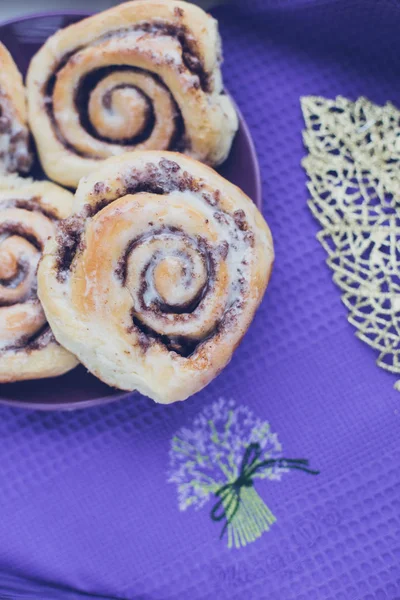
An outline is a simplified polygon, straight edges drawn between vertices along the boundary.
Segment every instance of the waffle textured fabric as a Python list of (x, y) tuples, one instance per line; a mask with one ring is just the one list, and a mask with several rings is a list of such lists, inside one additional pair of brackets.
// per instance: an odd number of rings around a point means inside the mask
[(136, 395), (126, 401), (71, 413), (43, 413), (0, 407), (0, 598), (162, 600), (225, 598), (255, 600), (395, 600), (400, 598), (400, 395), (393, 388), (396, 377), (375, 366), (375, 352), (357, 339), (325, 261), (326, 253), (315, 238), (319, 228), (307, 205), (306, 176), (300, 164), (306, 152), (302, 144), (303, 123), (299, 98), (306, 95), (355, 99), (363, 95), (378, 104), (400, 105), (398, 74), (400, 3), (395, 0), (235, 0), (230, 7), (217, 8), (225, 51), (224, 77), (227, 85), (249, 124), (259, 156), (263, 180), (264, 214), (273, 229), (277, 259), (269, 291), (250, 330), (227, 369), (212, 384), (187, 402), (164, 407)]

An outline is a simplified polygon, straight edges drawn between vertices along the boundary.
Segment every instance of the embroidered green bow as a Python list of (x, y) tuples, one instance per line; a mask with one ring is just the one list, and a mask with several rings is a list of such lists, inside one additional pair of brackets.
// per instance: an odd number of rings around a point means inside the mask
[(216, 491), (215, 495), (219, 498), (211, 511), (211, 519), (216, 522), (226, 520), (220, 536), (222, 539), (228, 526), (234, 518), (239, 508), (241, 500), (241, 490), (245, 487), (254, 487), (253, 478), (256, 472), (266, 468), (276, 467), (281, 468), (296, 469), (314, 475), (319, 474), (319, 471), (308, 468), (309, 461), (306, 459), (289, 459), (283, 458), (260, 460), (262, 450), (259, 443), (252, 443), (247, 447), (242, 460), (238, 477), (232, 482), (224, 485)]

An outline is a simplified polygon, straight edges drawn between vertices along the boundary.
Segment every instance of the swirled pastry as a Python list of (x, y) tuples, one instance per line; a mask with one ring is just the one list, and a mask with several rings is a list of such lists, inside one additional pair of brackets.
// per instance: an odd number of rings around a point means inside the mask
[(118, 6), (59, 31), (47, 41), (32, 60), (28, 75), (29, 119), (44, 169), (49, 177), (62, 184), (76, 188), (80, 178), (97, 168), (101, 160), (133, 150), (178, 150), (211, 165), (222, 163), (228, 155), (238, 124), (237, 115), (230, 99), (223, 92), (220, 68), (221, 54), (217, 22), (200, 8), (188, 3), (174, 0), (136, 0)]
[(0, 179), (0, 383), (40, 378), (59, 375), (76, 366), (77, 360), (57, 343), (48, 325), (42, 308), (37, 296), (37, 268), (44, 244), (54, 232), (56, 220), (70, 214), (72, 203), (72, 194), (49, 182), (33, 182), (4, 177)]
[(15, 172), (26, 173), (30, 170), (32, 162), (32, 156), (29, 149), (29, 133), (27, 121), (26, 96), (21, 74), (6, 47), (0, 43), (0, 174)]
[(105, 161), (100, 170), (81, 180), (75, 196), (73, 215), (59, 225), (57, 236), (47, 244), (38, 272), (39, 294), (49, 322), (58, 341), (77, 356), (91, 372), (108, 384), (126, 390), (135, 389), (159, 402), (166, 403), (184, 399), (207, 385), (229, 361), (235, 348), (248, 328), (265, 290), (273, 263), (273, 247), (269, 228), (253, 203), (243, 192), (205, 165), (179, 154), (153, 151), (131, 153)]

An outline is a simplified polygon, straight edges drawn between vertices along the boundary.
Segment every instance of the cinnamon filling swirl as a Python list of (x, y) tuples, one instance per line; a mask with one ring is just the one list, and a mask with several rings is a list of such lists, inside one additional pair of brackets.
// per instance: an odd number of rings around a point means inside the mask
[(47, 323), (31, 336), (27, 335), (23, 336), (22, 335), (16, 344), (12, 344), (3, 349), (3, 351), (11, 352), (10, 351), (16, 352), (19, 350), (23, 349), (26, 354), (29, 354), (34, 351), (44, 349), (51, 343), (56, 341), (50, 327), (49, 327)]
[(44, 251), (45, 244), (53, 239), (57, 222), (71, 213), (73, 197), (70, 192), (48, 181), (34, 181), (27, 179), (9, 177), (2, 179), (0, 188), (0, 383), (4, 383), (57, 376), (69, 371), (77, 364), (76, 359), (56, 342), (39, 298), (38, 267)]
[(164, 403), (183, 399), (207, 385), (229, 361), (235, 348), (250, 324), (268, 281), (273, 261), (273, 249), (269, 230), (256, 208), (242, 192), (211, 169), (183, 155), (155, 151), (128, 153), (105, 161), (101, 168), (81, 180), (74, 200), (74, 216), (60, 225), (57, 235), (47, 246), (38, 271), (39, 295), (56, 338), (90, 370), (104, 381), (121, 389), (135, 389)]
[(37, 296), (37, 286), (36, 273), (42, 250), (47, 239), (53, 232), (53, 222), (56, 218), (53, 213), (40, 205), (37, 198), (7, 198), (0, 203), (0, 327), (1, 333), (0, 352), (21, 349), (41, 347), (48, 342), (49, 334), (44, 335), (48, 328), (44, 314)]
[[(203, 183), (195, 178), (186, 171), (182, 171), (181, 167), (174, 161), (163, 158), (157, 163), (147, 163), (145, 170), (132, 170), (128, 178), (121, 182), (121, 187), (116, 195), (106, 200), (101, 197), (105, 190), (101, 183), (96, 184), (94, 193), (100, 197), (93, 206), (86, 205), (81, 214), (72, 216), (59, 223), (58, 228), (57, 240), (59, 244), (59, 250), (57, 260), (57, 277), (60, 281), (64, 281), (71, 267), (77, 252), (84, 249), (81, 239), (84, 229), (83, 225), (85, 218), (94, 216), (107, 205), (124, 195), (144, 192), (162, 195), (175, 191), (186, 192), (184, 191), (198, 192), (202, 191)], [(209, 204), (214, 207), (218, 205), (219, 191), (215, 190), (212, 194), (207, 192), (202, 194), (202, 198)]]
[[(130, 65), (118, 64), (91, 69), (83, 75), (76, 84), (74, 94), (74, 106), (79, 118), (80, 125), (90, 137), (106, 144), (132, 147), (147, 141), (153, 140), (153, 146), (161, 149), (185, 151), (189, 148), (189, 142), (185, 137), (185, 127), (181, 112), (173, 95), (160, 76), (153, 72)], [(167, 36), (179, 42), (183, 64), (196, 79), (192, 84), (199, 87), (205, 92), (212, 92), (212, 86), (210, 76), (205, 70), (194, 40), (185, 27), (155, 21), (112, 32), (97, 39), (88, 46), (84, 47), (80, 46), (62, 58), (44, 86), (44, 103), (55, 133), (58, 139), (64, 147), (82, 157), (97, 159), (105, 158), (104, 154), (90, 149), (85, 150), (66, 138), (59, 123), (54, 104), (54, 94), (57, 83), (65, 68), (73, 64), (81, 51), (95, 47), (108, 41), (121, 40), (125, 37), (134, 34), (150, 35), (154, 37)], [(165, 60), (167, 64), (175, 62), (167, 56)], [(157, 65), (160, 59), (155, 59)]]
[(69, 187), (77, 187), (81, 178), (96, 170), (100, 161), (132, 151), (178, 151), (212, 166), (222, 164), (228, 156), (238, 125), (238, 117), (231, 99), (223, 94), (221, 41), (216, 20), (196, 6), (176, 0), (138, 0), (121, 4), (101, 14), (90, 17), (59, 31), (43, 45), (31, 61), (27, 78), (30, 123), (44, 170), (50, 178)]
[[(152, 98), (146, 93), (146, 89), (150, 90), (156, 86), (160, 88), (171, 106), (172, 126), (169, 147), (174, 148), (183, 134), (183, 122), (181, 113), (174, 98), (162, 81), (160, 77), (138, 68), (122, 65), (117, 68), (111, 67), (105, 67), (91, 72), (81, 80), (75, 94), (75, 107), (79, 116), (80, 122), (85, 131), (94, 138), (110, 144), (118, 144), (124, 146), (133, 146), (141, 143), (149, 138), (154, 130), (157, 118), (156, 113), (157, 108), (154, 104)], [(112, 115), (116, 110), (121, 116), (119, 121)], [(103, 119), (100, 104), (106, 113)], [(97, 116), (91, 119), (91, 112)]]
[[(118, 261), (115, 274), (121, 286), (129, 290), (133, 300), (132, 321), (128, 329), (138, 337), (143, 351), (156, 341), (184, 357), (190, 357), (201, 344), (221, 332), (226, 324), (232, 325), (235, 312), (240, 309), (240, 297), (248, 291), (246, 250), (254, 245), (254, 234), (249, 231), (245, 213), (239, 209), (230, 214), (219, 207), (221, 196), (220, 190), (209, 190), (204, 180), (193, 176), (174, 161), (164, 158), (157, 162), (147, 163), (143, 169), (133, 170), (120, 183), (117, 193), (101, 197), (109, 191), (101, 182), (95, 184), (92, 195), (100, 198), (84, 206), (81, 213), (70, 218), (59, 225), (58, 236), (57, 279), (61, 283), (66, 281), (78, 255), (86, 252), (84, 221), (99, 215), (120, 198), (143, 193), (161, 195), (191, 193), (206, 207), (204, 222), (206, 230), (210, 220), (214, 220), (229, 239), (222, 240), (215, 245), (200, 233), (195, 235), (186, 233), (182, 227), (148, 221), (146, 232), (130, 240)], [(174, 335), (173, 330), (191, 323), (201, 322), (204, 313), (215, 300), (216, 284), (223, 287), (227, 285), (221, 267), (227, 260), (230, 251), (234, 254), (235, 276), (229, 292), (217, 310), (218, 318), (205, 318), (207, 325), (190, 328), (188, 335)]]
[[(133, 326), (140, 334), (142, 348), (146, 350), (152, 341), (157, 341), (179, 354), (186, 357), (193, 353), (201, 340), (183, 336), (170, 336), (162, 335), (152, 328), (146, 316), (151, 315), (167, 322), (172, 316), (175, 321), (185, 322), (189, 315), (196, 317), (196, 311), (201, 312), (202, 304), (214, 284), (215, 270), (215, 258), (211, 249), (202, 237), (191, 238), (178, 228), (166, 226), (140, 236), (132, 240), (119, 262), (116, 272), (123, 286), (132, 287), (132, 296), (135, 297), (136, 308), (132, 309)], [(143, 266), (139, 275), (139, 281), (131, 281), (129, 275), (129, 263), (136, 263), (135, 253), (145, 253), (152, 256)], [(214, 328), (210, 335), (216, 332)]]
[(10, 198), (6, 200), (1, 200), (0, 208), (3, 210), (7, 208), (16, 208), (25, 210), (31, 212), (35, 212), (43, 214), (47, 218), (52, 221), (57, 221), (58, 218), (53, 211), (40, 205), (40, 197), (33, 197), (29, 199), (25, 198)]

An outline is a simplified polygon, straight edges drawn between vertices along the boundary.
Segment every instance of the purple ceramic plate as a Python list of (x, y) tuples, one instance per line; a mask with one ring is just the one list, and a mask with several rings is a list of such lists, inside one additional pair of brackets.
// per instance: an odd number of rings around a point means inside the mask
[[(47, 379), (0, 385), (0, 403), (26, 408), (45, 410), (75, 409), (98, 405), (127, 397), (130, 393), (122, 392), (109, 387), (88, 373), (84, 367), (80, 366), (69, 373), (56, 379)], [(50, 35), (60, 29), (78, 21), (87, 16), (87, 13), (44, 13), (0, 23), (0, 41), (6, 45), (21, 71), (25, 75), (31, 58)], [(251, 136), (243, 116), (238, 110), (240, 122), (239, 130), (234, 141), (231, 152), (227, 160), (218, 170), (225, 177), (243, 189), (257, 205), (261, 207), (261, 180), (257, 157)], [(33, 173), (36, 178), (45, 177), (38, 162)]]

